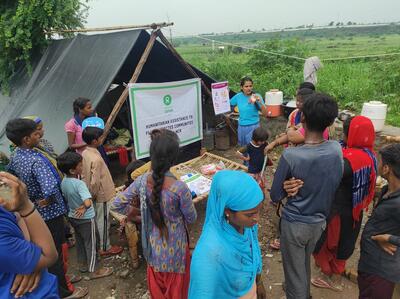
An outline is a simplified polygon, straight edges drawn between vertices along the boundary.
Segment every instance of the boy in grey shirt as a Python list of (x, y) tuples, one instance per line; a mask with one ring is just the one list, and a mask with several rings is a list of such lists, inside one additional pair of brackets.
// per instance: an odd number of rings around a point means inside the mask
[(278, 165), (271, 190), (271, 200), (277, 203), (287, 196), (283, 186), (284, 181), (294, 177), (303, 181), (303, 186), (295, 196), (288, 198), (287, 203), (283, 209), (281, 223), (281, 248), (286, 285), (286, 298), (291, 299), (310, 299), (310, 258), (316, 244), (326, 226), (326, 219), (329, 214), (334, 195), (342, 177), (343, 167), (342, 153), (340, 145), (335, 141), (325, 141), (323, 137), (324, 130), (333, 123), (338, 114), (338, 105), (331, 97), (318, 93), (309, 96), (303, 105), (302, 116), (302, 122), (305, 129), (305, 142), (303, 146), (286, 149), (283, 153)]

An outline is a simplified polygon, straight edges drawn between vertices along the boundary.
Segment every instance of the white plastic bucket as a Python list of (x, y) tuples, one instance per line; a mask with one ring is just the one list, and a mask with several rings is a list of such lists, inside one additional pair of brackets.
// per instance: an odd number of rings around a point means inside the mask
[(371, 102), (364, 103), (362, 108), (361, 115), (370, 118), (374, 126), (375, 132), (379, 132), (382, 131), (384, 126), (387, 112), (387, 104), (385, 104), (379, 101), (369, 101)]
[(272, 105), (282, 105), (283, 101), (283, 92), (278, 90), (279, 89), (273, 89), (265, 93), (265, 103), (267, 106)]

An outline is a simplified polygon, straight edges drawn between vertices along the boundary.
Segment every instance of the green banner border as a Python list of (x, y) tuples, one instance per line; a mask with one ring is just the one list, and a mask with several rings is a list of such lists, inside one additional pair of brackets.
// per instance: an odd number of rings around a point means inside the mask
[(145, 90), (152, 90), (169, 89), (178, 87), (194, 85), (196, 86), (197, 100), (197, 105), (198, 135), (192, 138), (185, 140), (180, 140), (180, 145), (183, 146), (198, 141), (202, 139), (202, 129), (201, 102), (200, 85), (200, 81), (195, 81), (193, 82), (174, 85), (169, 85), (154, 87), (129, 87), (129, 93), (130, 107), (132, 119), (134, 138), (134, 145), (136, 158), (141, 159), (149, 156), (149, 150), (143, 152), (139, 152), (139, 141), (136, 110), (135, 101), (135, 92)]

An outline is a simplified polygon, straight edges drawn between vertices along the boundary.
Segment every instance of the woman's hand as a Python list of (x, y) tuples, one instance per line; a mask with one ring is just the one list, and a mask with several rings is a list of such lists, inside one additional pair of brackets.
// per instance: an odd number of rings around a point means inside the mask
[(18, 274), (15, 276), (13, 284), (10, 291), (13, 295), (14, 293), (15, 298), (19, 298), (23, 296), (27, 293), (29, 292), (33, 292), (38, 286), (41, 278), (41, 271), (37, 271), (26, 275)]
[(283, 187), (286, 192), (288, 195), (288, 197), (291, 197), (296, 196), (299, 190), (303, 185), (304, 184), (302, 180), (297, 179), (293, 177), (291, 179), (284, 181)]
[(381, 248), (386, 252), (391, 255), (394, 255), (397, 250), (397, 246), (389, 242), (390, 234), (380, 234), (382, 235), (377, 235), (370, 237), (374, 240), (377, 241)]
[(0, 180), (7, 184), (11, 188), (12, 198), (9, 200), (0, 197), (0, 205), (4, 207), (7, 210), (11, 212), (18, 212), (23, 215), (27, 214), (31, 211), (33, 207), (33, 203), (29, 199), (28, 197), (26, 185), (16, 177), (8, 173), (4, 172), (0, 172)]

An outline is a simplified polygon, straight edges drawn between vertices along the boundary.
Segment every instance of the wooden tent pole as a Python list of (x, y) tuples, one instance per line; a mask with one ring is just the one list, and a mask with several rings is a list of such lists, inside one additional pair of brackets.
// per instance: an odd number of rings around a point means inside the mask
[[(178, 60), (184, 67), (194, 78), (198, 78), (199, 77), (190, 65), (185, 61), (171, 44), (161, 31), (159, 31), (158, 34), (159, 37), (163, 43), (171, 52)], [(237, 132), (236, 131), (230, 120), (230, 118), (226, 115), (224, 115), (225, 121), (228, 126), (235, 132)], [(202, 79), (201, 81), (202, 87), (206, 92), (209, 97), (212, 98), (212, 95), (210, 90), (205, 84)]]
[(119, 30), (136, 29), (152, 29), (154, 30), (158, 28), (170, 26), (174, 25), (174, 23), (172, 22), (165, 22), (161, 23), (154, 23), (146, 25), (137, 25), (115, 26), (111, 27), (89, 28), (73, 29), (57, 30), (53, 30), (45, 32), (46, 34), (61, 33), (77, 33), (81, 32), (83, 33), (88, 32), (92, 32), (113, 31)]
[[(129, 92), (129, 84), (128, 84), (114, 106), (114, 107), (107, 120), (104, 131), (103, 135), (101, 137), (101, 143), (103, 143), (109, 132), (119, 112), (126, 100), (128, 96)], [(152, 32), (150, 38), (142, 55), (129, 82), (130, 83), (135, 83), (137, 80), (142, 70), (144, 65), (147, 60), (151, 50), (156, 40), (159, 29), (158, 28)]]

